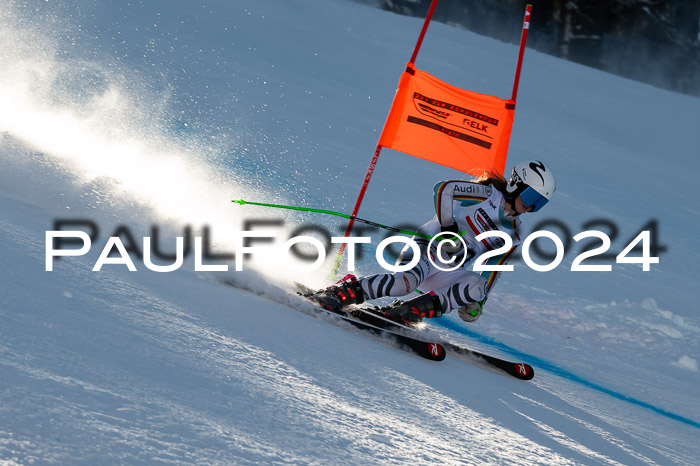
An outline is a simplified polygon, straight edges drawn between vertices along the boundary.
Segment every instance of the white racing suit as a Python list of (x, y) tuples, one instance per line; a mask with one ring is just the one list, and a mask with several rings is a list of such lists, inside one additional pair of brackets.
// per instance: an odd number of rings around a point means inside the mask
[[(378, 274), (359, 279), (365, 298), (369, 300), (387, 296), (396, 297), (404, 296), (418, 289), (436, 295), (439, 299), (443, 314), (475, 302), (483, 303), (501, 272), (487, 272), (479, 273), (469, 270), (474, 259), (490, 251), (502, 249), (500, 253), (488, 259), (483, 265), (506, 264), (521, 241), (520, 220), (516, 217), (508, 217), (503, 194), (491, 185), (487, 186), (467, 181), (452, 180), (438, 183), (435, 187), (436, 216), (417, 230), (421, 233), (433, 236), (455, 223), (468, 248), (466, 261), (461, 267), (448, 271), (439, 270), (451, 267), (438, 257), (437, 250), (439, 240), (433, 241), (429, 248), (429, 238), (413, 237), (420, 249), (421, 257), (417, 264), (409, 270), (402, 272)], [(501, 238), (491, 237), (477, 242), (475, 238), (480, 234), (492, 230), (500, 230), (512, 238), (512, 247), (508, 249), (503, 248), (504, 242)], [(400, 264), (408, 264), (412, 257), (411, 248), (405, 248)], [(442, 256), (446, 257), (443, 249)]]

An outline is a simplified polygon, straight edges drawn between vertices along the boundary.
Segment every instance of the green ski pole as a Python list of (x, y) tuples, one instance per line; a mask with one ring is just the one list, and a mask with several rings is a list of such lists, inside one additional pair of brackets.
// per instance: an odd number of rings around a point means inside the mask
[(252, 205), (275, 208), (308, 212), (319, 213), (341, 217), (347, 219), (353, 219), (358, 222), (359, 222), (394, 232), (413, 236), (417, 236), (431, 239), (433, 236), (392, 227), (368, 220), (334, 211), (328, 210), (293, 206), (273, 204), (252, 202), (240, 199), (231, 201), (240, 205)]

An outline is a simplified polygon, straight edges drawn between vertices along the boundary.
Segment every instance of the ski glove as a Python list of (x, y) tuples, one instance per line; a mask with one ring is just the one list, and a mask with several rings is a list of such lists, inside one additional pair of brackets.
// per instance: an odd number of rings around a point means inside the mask
[(461, 319), (466, 322), (472, 323), (479, 319), (482, 313), (484, 302), (485, 304), (486, 299), (477, 302), (473, 302), (459, 308), (458, 310), (458, 314)]
[(447, 226), (442, 226), (442, 228), (441, 228), (443, 232), (451, 232), (457, 234), (459, 234), (458, 226), (457, 226), (456, 222), (453, 221), (453, 223)]
[(441, 250), (450, 255), (453, 255), (460, 252), (464, 247), (462, 242), (454, 236), (460, 236), (457, 224), (454, 222), (450, 225), (442, 227), (442, 233), (446, 233), (440, 236), (441, 243), (443, 242)]

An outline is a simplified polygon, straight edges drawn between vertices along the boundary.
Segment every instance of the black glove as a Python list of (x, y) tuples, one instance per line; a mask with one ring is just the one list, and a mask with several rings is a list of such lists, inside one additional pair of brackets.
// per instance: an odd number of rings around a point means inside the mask
[[(445, 233), (440, 236), (440, 240), (444, 242), (441, 249), (448, 254), (453, 255), (461, 251), (464, 247), (462, 241), (454, 236), (460, 236), (457, 224), (454, 222), (447, 226), (442, 226), (442, 233)], [(450, 244), (452, 241), (454, 245)]]
[[(459, 235), (459, 231), (456, 222), (453, 222), (453, 223), (447, 226), (442, 226), (441, 230), (444, 232), (450, 232)], [(445, 235), (448, 236), (450, 235)]]

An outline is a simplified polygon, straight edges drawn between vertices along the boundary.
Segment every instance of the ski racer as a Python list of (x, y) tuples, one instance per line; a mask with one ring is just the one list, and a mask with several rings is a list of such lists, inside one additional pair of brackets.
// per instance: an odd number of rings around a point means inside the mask
[[(502, 248), (505, 242), (495, 235), (477, 242), (475, 238), (481, 233), (497, 230), (506, 234), (512, 239), (512, 247), (504, 253), (490, 258), (484, 265), (506, 264), (521, 242), (521, 215), (527, 212), (537, 212), (549, 201), (555, 190), (555, 179), (552, 171), (541, 162), (535, 160), (520, 163), (515, 166), (508, 182), (501, 176), (490, 176), (473, 181), (451, 180), (440, 182), (434, 187), (435, 217), (418, 229), (418, 233), (440, 237), (433, 241), (423, 237), (413, 237), (421, 252), (420, 260), (414, 267), (404, 272), (382, 273), (360, 278), (349, 275), (336, 284), (316, 293), (313, 297), (324, 307), (337, 309), (387, 296), (396, 297), (406, 296), (414, 290), (431, 290), (406, 301), (397, 301), (381, 311), (390, 319), (408, 325), (416, 324), (424, 318), (436, 318), (456, 309), (460, 318), (468, 322), (475, 322), (482, 313), (484, 304), (501, 272), (486, 272), (482, 274), (466, 269), (473, 259), (489, 251)], [(401, 265), (408, 264), (412, 258), (411, 250), (407, 248), (401, 258)], [(465, 256), (466, 260), (461, 267), (453, 268)], [(464, 243), (455, 238), (445, 242), (458, 234)]]

